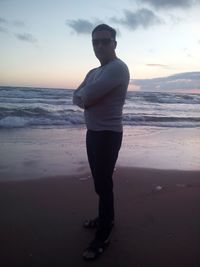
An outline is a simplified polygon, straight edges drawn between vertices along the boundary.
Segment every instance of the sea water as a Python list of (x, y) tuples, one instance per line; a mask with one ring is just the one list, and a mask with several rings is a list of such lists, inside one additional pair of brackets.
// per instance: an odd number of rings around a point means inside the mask
[[(72, 104), (72, 98), (73, 90), (69, 89), (37, 88), (29, 87), (0, 87), (0, 129), (5, 128), (44, 127), (49, 127), (53, 128), (64, 127), (80, 126), (84, 125), (84, 121), (83, 110)], [(123, 124), (130, 126), (144, 126), (167, 127), (200, 127), (200, 94), (164, 92), (152, 92), (128, 91), (123, 113)]]

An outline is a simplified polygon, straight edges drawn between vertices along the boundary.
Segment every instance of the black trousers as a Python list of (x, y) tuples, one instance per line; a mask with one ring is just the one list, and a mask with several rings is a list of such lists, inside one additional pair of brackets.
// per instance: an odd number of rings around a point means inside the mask
[(118, 157), (118, 153), (120, 149), (122, 140), (122, 132), (106, 131), (94, 131), (88, 130), (86, 137), (86, 143), (88, 159), (91, 171), (94, 181), (95, 190), (99, 197), (99, 208), (98, 212), (99, 224), (99, 228), (97, 231), (97, 235), (100, 235), (100, 238), (105, 239), (111, 230), (111, 223), (114, 219), (114, 207), (113, 184), (113, 178), (112, 178), (115, 165)]

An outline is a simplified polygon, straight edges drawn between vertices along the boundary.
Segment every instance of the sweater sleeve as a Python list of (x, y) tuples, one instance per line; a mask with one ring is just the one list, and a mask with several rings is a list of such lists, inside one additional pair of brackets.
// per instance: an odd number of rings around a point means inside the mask
[(82, 96), (82, 92), (84, 87), (87, 83), (87, 80), (89, 75), (92, 71), (93, 70), (89, 71), (84, 80), (83, 81), (75, 91), (74, 89), (73, 96), (73, 101), (72, 99), (73, 104), (78, 106), (79, 107), (83, 109), (85, 108), (84, 105), (84, 104), (81, 97)]
[(76, 105), (81, 108), (84, 109), (84, 105), (82, 100), (81, 97), (81, 90), (85, 84), (85, 81), (83, 81), (79, 87), (73, 92), (73, 104)]

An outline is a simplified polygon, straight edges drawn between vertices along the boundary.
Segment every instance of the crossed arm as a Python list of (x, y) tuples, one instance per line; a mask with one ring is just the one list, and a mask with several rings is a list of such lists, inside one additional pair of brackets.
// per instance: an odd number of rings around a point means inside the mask
[(98, 79), (88, 84), (87, 79), (89, 75), (92, 71), (89, 72), (84, 80), (81, 84), (75, 91), (73, 97), (73, 104), (77, 105), (81, 108), (87, 108), (91, 106), (96, 104), (100, 99), (122, 83), (122, 73), (121, 69), (117, 66), (107, 66), (106, 70), (102, 72)]

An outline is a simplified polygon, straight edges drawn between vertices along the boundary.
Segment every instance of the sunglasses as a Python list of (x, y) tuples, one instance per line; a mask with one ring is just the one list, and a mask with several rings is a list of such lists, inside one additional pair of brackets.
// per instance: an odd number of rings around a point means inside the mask
[(92, 39), (92, 42), (93, 46), (99, 46), (97, 45), (102, 44), (104, 46), (106, 46), (110, 44), (112, 40), (113, 40), (115, 39), (107, 38), (104, 38), (100, 39)]

